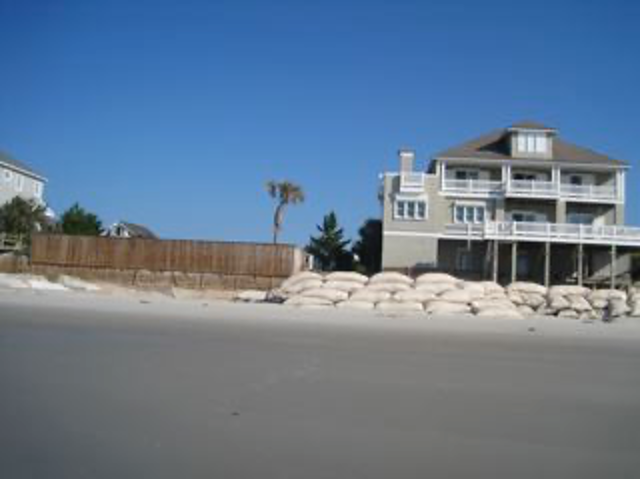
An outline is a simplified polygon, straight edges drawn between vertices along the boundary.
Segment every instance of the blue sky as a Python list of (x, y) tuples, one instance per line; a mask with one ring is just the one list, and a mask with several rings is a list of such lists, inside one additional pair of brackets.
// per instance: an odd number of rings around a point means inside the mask
[(326, 212), (334, 209), (351, 237), (365, 218), (380, 215), (376, 195), (379, 172), (396, 168), (396, 151), (401, 145), (415, 148), (422, 164), (435, 152), (492, 129), (530, 118), (558, 127), (565, 138), (630, 162), (633, 167), (628, 179), (628, 223), (640, 223), (638, 181), (640, 174), (640, 2), (632, 1), (277, 1), (46, 1), (0, 0), (0, 148), (31, 164), (50, 178), (46, 197), (58, 213), (77, 200), (108, 223), (120, 219), (146, 224), (164, 237), (269, 241), (273, 206), (263, 187), (268, 179), (290, 179), (304, 186), (308, 202), (288, 210), (282, 240), (304, 244)]

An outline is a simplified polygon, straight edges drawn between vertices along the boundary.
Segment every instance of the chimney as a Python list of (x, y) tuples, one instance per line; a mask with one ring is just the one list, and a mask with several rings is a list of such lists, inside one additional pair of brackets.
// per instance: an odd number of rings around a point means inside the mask
[(414, 172), (415, 156), (415, 151), (409, 149), (401, 148), (398, 153), (400, 164), (400, 172)]

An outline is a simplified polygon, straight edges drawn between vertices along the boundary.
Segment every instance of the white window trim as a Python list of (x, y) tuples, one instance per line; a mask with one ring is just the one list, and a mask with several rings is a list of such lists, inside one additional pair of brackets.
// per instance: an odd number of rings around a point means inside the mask
[[(488, 220), (488, 216), (487, 212), (488, 210), (486, 202), (461, 201), (463, 202), (455, 202), (453, 208), (453, 222), (456, 224), (465, 224), (469, 223), (476, 224), (480, 224), (484, 223)], [(465, 220), (459, 221), (457, 218), (456, 211), (458, 207), (471, 207), (474, 209), (473, 213), (473, 217), (474, 217), (472, 222), (468, 222)], [(483, 220), (478, 220), (478, 211), (480, 208), (484, 210)]]
[[(429, 216), (429, 204), (427, 196), (401, 196), (399, 195), (394, 198), (392, 209), (393, 209), (393, 220), (412, 221), (421, 221), (428, 220)], [(414, 216), (408, 216), (408, 203), (415, 203), (414, 212)], [(419, 209), (417, 205), (419, 203), (424, 203), (424, 217), (418, 216), (417, 213)], [(405, 208), (404, 215), (400, 215), (399, 208), (399, 202), (405, 202)]]

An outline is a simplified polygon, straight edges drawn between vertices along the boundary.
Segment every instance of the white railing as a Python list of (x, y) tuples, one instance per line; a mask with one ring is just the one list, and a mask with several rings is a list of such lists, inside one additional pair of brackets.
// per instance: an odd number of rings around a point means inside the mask
[(442, 187), (443, 192), (455, 194), (485, 194), (525, 197), (560, 198), (605, 201), (613, 201), (618, 199), (618, 193), (616, 187), (612, 185), (576, 185), (538, 180), (513, 180), (509, 182), (475, 179), (451, 179), (445, 178)]
[(497, 181), (478, 179), (444, 179), (443, 190), (448, 192), (463, 193), (501, 193), (504, 189), (503, 183), (501, 181)]
[(611, 185), (582, 185), (564, 184), (560, 184), (560, 193), (561, 197), (574, 198), (609, 199), (617, 199), (617, 192), (615, 187)]
[(481, 224), (450, 224), (445, 226), (445, 237), (460, 238), (507, 240), (590, 243), (595, 244), (608, 243), (640, 246), (640, 228), (636, 227), (608, 225), (595, 225), (565, 224), (534, 222), (488, 222)]
[(422, 172), (401, 172), (400, 177), (400, 192), (416, 193), (420, 193), (424, 192), (425, 188), (425, 174)]
[(557, 184), (550, 181), (526, 180), (512, 180), (507, 187), (507, 193), (517, 195), (553, 197), (557, 195)]

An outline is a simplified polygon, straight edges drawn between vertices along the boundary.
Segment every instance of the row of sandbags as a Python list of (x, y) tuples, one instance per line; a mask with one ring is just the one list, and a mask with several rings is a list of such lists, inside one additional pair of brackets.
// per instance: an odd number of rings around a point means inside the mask
[(385, 311), (424, 311), (431, 314), (452, 313), (470, 313), (489, 316), (553, 315), (561, 317), (587, 319), (615, 318), (626, 315), (640, 317), (640, 290), (627, 292), (607, 289), (591, 290), (585, 287), (573, 285), (554, 286), (550, 288), (531, 282), (515, 282), (505, 288), (493, 282), (484, 281), (474, 282), (464, 281), (444, 273), (426, 273), (414, 279), (396, 272), (382, 272), (370, 278), (355, 272), (335, 272), (324, 275), (314, 272), (303, 272), (288, 279), (276, 290), (267, 295), (254, 292), (244, 292), (237, 297), (241, 301), (274, 301), (292, 306), (335, 306), (339, 308), (374, 309)]
[(560, 285), (547, 288), (541, 285), (529, 282), (515, 282), (507, 287), (507, 294), (510, 300), (518, 306), (518, 310), (523, 314), (534, 313), (568, 318), (591, 319), (610, 319), (625, 316), (633, 316), (640, 317), (640, 294), (633, 297), (629, 296), (625, 291), (612, 289), (601, 289), (593, 290), (579, 285)]
[(273, 295), (287, 305), (300, 307), (315, 306), (334, 306), (338, 308), (375, 309), (380, 311), (423, 312), (430, 314), (457, 314), (472, 313), (480, 315), (506, 316), (519, 317), (516, 307), (508, 298), (503, 287), (493, 282), (472, 282), (462, 281), (450, 275), (442, 273), (426, 273), (414, 280), (408, 276), (393, 272), (385, 272), (377, 274), (370, 278), (354, 272), (333, 272), (324, 276), (314, 272), (305, 272), (287, 279)]

